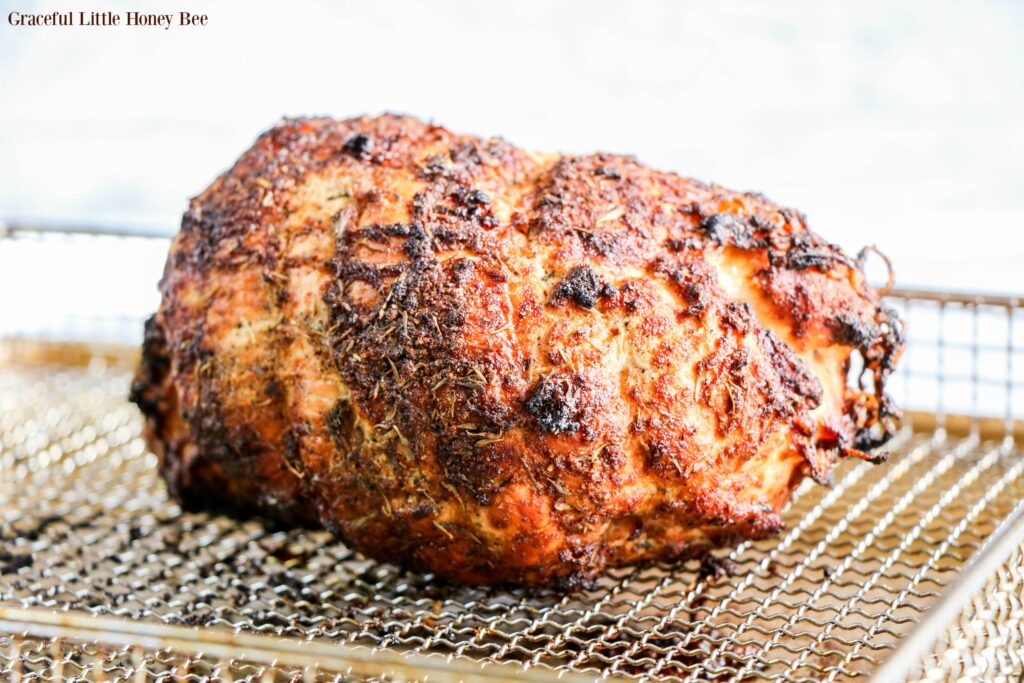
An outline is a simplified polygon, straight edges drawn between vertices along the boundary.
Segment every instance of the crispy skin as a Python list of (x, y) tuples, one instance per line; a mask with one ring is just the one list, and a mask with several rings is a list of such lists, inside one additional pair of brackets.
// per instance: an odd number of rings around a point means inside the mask
[[(497, 139), (462, 136), (409, 117), (387, 115), (339, 121), (324, 118), (288, 120), (261, 136), (239, 161), (191, 203), (167, 260), (160, 310), (150, 324), (133, 396), (148, 419), (148, 436), (173, 493), (193, 505), (230, 505), (301, 523), (318, 520), (365, 554), (461, 582), (574, 586), (593, 579), (604, 566), (682, 558), (740, 538), (762, 538), (781, 528), (780, 511), (805, 475), (826, 483), (835, 458), (878, 445), (893, 431), (895, 412), (882, 388), (902, 349), (901, 326), (849, 257), (808, 230), (804, 216), (765, 200), (648, 168), (625, 156), (532, 155)], [(863, 356), (865, 385), (846, 386), (854, 352)]]

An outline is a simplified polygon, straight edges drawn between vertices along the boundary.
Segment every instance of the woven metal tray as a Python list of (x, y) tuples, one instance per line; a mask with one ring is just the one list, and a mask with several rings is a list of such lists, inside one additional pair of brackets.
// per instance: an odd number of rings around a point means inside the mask
[(820, 681), (877, 678), (887, 680), (979, 678), (1015, 680), (1024, 668), (1024, 564), (1019, 547), (1024, 530), (1024, 430), (1021, 419), (1024, 354), (1014, 343), (1024, 332), (1024, 315), (1012, 299), (896, 291), (890, 301), (908, 321), (909, 351), (892, 386), (898, 402), (912, 409), (883, 467), (852, 460), (839, 466), (831, 489), (804, 482), (786, 514), (787, 527), (778, 537), (717, 552), (713, 561), (614, 570), (593, 590), (572, 594), (456, 587), (364, 559), (321, 531), (277, 528), (270, 522), (184, 512), (169, 499), (140, 436), (141, 417), (125, 400), (134, 357), (133, 349), (10, 339), (0, 342), (0, 680), (206, 681), (595, 679)]

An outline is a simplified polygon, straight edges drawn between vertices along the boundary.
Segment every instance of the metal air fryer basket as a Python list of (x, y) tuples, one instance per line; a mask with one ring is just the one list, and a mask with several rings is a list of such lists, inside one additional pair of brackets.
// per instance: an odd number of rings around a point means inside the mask
[[(89, 681), (556, 680), (629, 679), (679, 681), (947, 680), (952, 679), (1018, 680), (1024, 667), (1024, 421), (1024, 315), (1016, 298), (893, 291), (889, 301), (908, 322), (909, 347), (891, 388), (899, 404), (911, 409), (883, 467), (850, 460), (838, 467), (832, 488), (803, 483), (787, 513), (787, 528), (777, 537), (718, 552), (712, 560), (612, 570), (595, 589), (575, 594), (454, 587), (363, 558), (322, 531), (277, 528), (269, 521), (184, 512), (169, 498), (140, 435), (142, 419), (126, 398), (141, 321), (137, 311), (119, 317), (78, 315), (75, 329), (8, 330), (0, 345), (0, 681)], [(165, 250), (162, 240), (8, 230), (0, 245), (10, 258), (40, 249)], [(79, 272), (58, 274), (71, 282), (87, 282), (90, 260), (82, 258)]]

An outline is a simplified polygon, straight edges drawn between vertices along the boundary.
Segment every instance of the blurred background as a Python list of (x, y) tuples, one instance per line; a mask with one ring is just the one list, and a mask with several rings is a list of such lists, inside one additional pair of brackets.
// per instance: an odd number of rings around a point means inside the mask
[[(282, 115), (328, 114), (341, 117), (387, 110), (415, 114), (458, 131), (501, 136), (522, 147), (583, 153), (599, 150), (633, 154), (650, 165), (743, 190), (755, 190), (806, 213), (814, 230), (851, 251), (875, 243), (893, 259), (899, 286), (1021, 294), (1024, 250), (1024, 2), (609, 2), (471, 1), (311, 2), (91, 3), (0, 1), (0, 221), (101, 227), (172, 235), (190, 196), (197, 193)], [(123, 328), (96, 331), (95, 315), (133, 321), (157, 306), (156, 285), (167, 244), (161, 240), (107, 240), (92, 248), (66, 241), (24, 239), (15, 248), (0, 243), (0, 334), (79, 326), (91, 334), (121, 336)], [(18, 28), (7, 25), (8, 12), (81, 11), (206, 12), (209, 25), (196, 28)]]

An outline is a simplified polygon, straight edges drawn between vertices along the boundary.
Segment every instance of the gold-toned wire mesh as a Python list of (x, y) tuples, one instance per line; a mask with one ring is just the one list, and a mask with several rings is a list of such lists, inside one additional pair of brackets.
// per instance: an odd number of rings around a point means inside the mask
[(6, 643), (8, 649), (3, 658), (10, 660), (2, 670), (7, 680), (38, 681), (132, 680), (197, 681), (224, 680), (284, 681), (323, 680), (341, 681), (362, 680), (337, 671), (330, 675), (322, 671), (308, 678), (302, 669), (290, 669), (260, 662), (249, 662), (244, 659), (223, 660), (198, 653), (177, 651), (166, 648), (152, 650), (128, 645), (120, 647), (104, 647), (93, 642), (27, 637), (18, 637)]
[(987, 582), (985, 586), (939, 639), (914, 673), (917, 680), (999, 680), (1018, 682), (1024, 674), (1024, 547), (1019, 547), (1010, 558)]
[[(125, 399), (131, 369), (114, 354), (96, 355), (87, 365), (24, 362), (31, 345), (6, 343), (0, 351), (0, 680), (346, 680), (427, 678), (452, 680), (562, 672), (652, 680), (845, 680), (869, 677), (1024, 496), (1024, 464), (1019, 436), (1020, 353), (1012, 341), (1020, 322), (1015, 305), (908, 296), (892, 300), (910, 320), (911, 346), (901, 376), (894, 382), (898, 403), (933, 411), (917, 415), (892, 442), (890, 462), (882, 467), (848, 460), (837, 469), (831, 489), (804, 482), (786, 515), (787, 528), (776, 538), (719, 551), (712, 561), (611, 570), (595, 589), (572, 594), (449, 586), (355, 555), (323, 531), (277, 528), (270, 522), (183, 511), (169, 498), (140, 436), (141, 417)], [(1022, 560), (1019, 551), (990, 582), (921, 664), (920, 674), (930, 678), (1021, 670)], [(87, 622), (41, 624), (31, 616), (55, 610)], [(213, 634), (267, 636), (248, 643), (214, 642)], [(956, 417), (982, 409), (996, 421)], [(412, 663), (438, 662), (433, 670), (400, 665), (407, 656)], [(304, 660), (299, 640), (318, 650)], [(145, 625), (147, 636), (133, 643), (131, 633)]]

